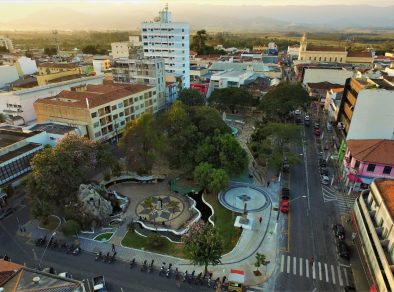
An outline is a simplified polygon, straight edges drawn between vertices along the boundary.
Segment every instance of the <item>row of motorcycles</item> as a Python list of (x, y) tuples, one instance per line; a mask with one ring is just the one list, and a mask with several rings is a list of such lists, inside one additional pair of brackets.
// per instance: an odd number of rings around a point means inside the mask
[(117, 253), (118, 252), (114, 251), (111, 256), (110, 252), (107, 252), (105, 256), (100, 250), (97, 254), (96, 252), (95, 261), (103, 261), (104, 263), (108, 263), (110, 264), (114, 262)]
[(38, 247), (48, 247), (46, 248), (57, 250), (64, 251), (68, 254), (71, 254), (75, 256), (80, 254), (81, 253), (81, 249), (79, 245), (68, 243), (64, 241), (59, 241), (52, 236), (48, 241), (46, 235), (43, 237), (39, 238), (35, 240), (35, 245)]

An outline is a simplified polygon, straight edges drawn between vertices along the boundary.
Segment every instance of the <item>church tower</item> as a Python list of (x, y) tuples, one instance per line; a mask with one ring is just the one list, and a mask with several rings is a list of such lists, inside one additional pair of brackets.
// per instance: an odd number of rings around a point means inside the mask
[(304, 33), (300, 41), (300, 46), (299, 51), (298, 60), (302, 60), (302, 56), (305, 54), (303, 54), (306, 50), (307, 46), (307, 42), (306, 33)]

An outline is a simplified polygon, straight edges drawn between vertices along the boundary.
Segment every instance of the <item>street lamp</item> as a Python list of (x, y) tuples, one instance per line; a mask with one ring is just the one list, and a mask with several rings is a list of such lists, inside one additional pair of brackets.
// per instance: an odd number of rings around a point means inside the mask
[(44, 257), (47, 249), (51, 240), (56, 234), (56, 232), (53, 232), (49, 240), (48, 241), (48, 242), (40, 259), (39, 264), (40, 265), (38, 265), (41, 270), (41, 264)]

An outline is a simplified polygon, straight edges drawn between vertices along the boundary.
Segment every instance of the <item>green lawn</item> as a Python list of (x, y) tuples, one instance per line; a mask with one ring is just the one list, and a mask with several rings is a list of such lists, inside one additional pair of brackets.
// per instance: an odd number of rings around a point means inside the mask
[(99, 235), (94, 238), (94, 240), (99, 241), (108, 241), (111, 237), (113, 235), (112, 231), (111, 233), (104, 233)]
[(125, 246), (140, 249), (144, 248), (146, 250), (162, 254), (165, 254), (181, 258), (185, 258), (183, 251), (184, 244), (170, 242), (169, 240), (165, 239), (165, 245), (160, 248), (156, 249), (152, 249), (146, 248), (147, 238), (139, 235), (140, 234), (134, 233), (133, 233), (129, 231), (123, 239), (122, 241), (122, 245)]
[(205, 194), (204, 198), (214, 209), (215, 213), (213, 219), (215, 225), (218, 229), (221, 236), (223, 240), (224, 248), (224, 254), (230, 252), (234, 248), (237, 243), (241, 233), (239, 229), (234, 227), (234, 223), (237, 213), (232, 214), (233, 212), (227, 209), (221, 205), (216, 196), (212, 194)]

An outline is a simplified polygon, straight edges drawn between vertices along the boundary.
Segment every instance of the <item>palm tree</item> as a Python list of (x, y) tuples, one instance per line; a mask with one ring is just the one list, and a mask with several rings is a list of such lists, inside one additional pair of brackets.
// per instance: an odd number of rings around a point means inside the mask
[(264, 254), (256, 253), (255, 257), (256, 259), (255, 265), (256, 269), (255, 273), (259, 273), (259, 270), (258, 270), (261, 265), (265, 265), (266, 261), (266, 256)]

